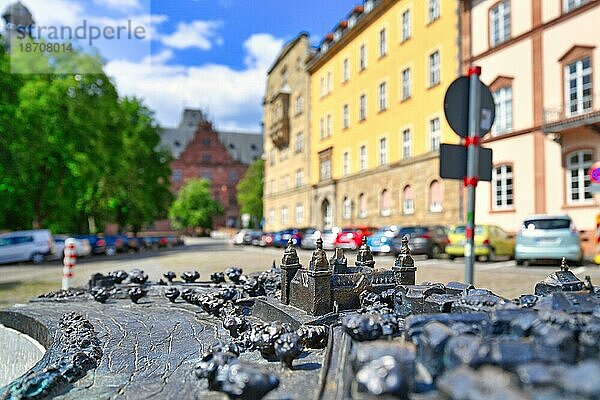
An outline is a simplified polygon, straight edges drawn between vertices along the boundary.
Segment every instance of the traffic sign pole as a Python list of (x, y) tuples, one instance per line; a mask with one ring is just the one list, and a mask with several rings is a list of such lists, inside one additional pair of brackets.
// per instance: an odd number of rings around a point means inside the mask
[(478, 181), (479, 146), (480, 136), (479, 136), (481, 112), (481, 92), (479, 76), (481, 75), (481, 68), (475, 66), (470, 68), (468, 74), (469, 84), (468, 136), (465, 140), (465, 146), (467, 146), (467, 175), (464, 179), (464, 184), (467, 188), (466, 242), (464, 247), (465, 263), (465, 282), (469, 284), (474, 284), (474, 269), (475, 247), (474, 239), (475, 227), (475, 210), (476, 188)]

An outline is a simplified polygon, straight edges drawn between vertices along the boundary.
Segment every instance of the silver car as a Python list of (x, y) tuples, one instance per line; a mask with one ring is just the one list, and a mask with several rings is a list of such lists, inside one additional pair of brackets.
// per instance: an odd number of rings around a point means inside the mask
[(52, 236), (49, 230), (31, 230), (27, 231), (18, 231), (7, 233), (0, 235), (0, 263), (6, 263), (32, 261), (35, 264), (39, 264), (45, 260), (46, 256), (50, 256), (56, 252), (55, 244)]
[(518, 265), (522, 265), (526, 262), (535, 261), (560, 260), (564, 257), (572, 264), (578, 265), (582, 263), (583, 254), (579, 234), (575, 228), (571, 219), (568, 215), (534, 215), (525, 219), (521, 228), (516, 237), (515, 250), (515, 258)]

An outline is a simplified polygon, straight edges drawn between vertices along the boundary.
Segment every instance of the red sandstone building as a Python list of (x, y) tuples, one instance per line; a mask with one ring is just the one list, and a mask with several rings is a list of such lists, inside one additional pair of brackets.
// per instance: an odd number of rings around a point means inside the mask
[(240, 208), (237, 202), (237, 192), (236, 187), (239, 181), (244, 175), (250, 162), (259, 158), (262, 153), (262, 135), (258, 134), (216, 131), (201, 110), (184, 110), (183, 118), (178, 128), (174, 129), (165, 129), (162, 133), (161, 144), (170, 150), (174, 160), (171, 164), (171, 188), (176, 194), (187, 180), (195, 178), (205, 178), (211, 181), (213, 197), (223, 205), (225, 212), (223, 216), (214, 219), (213, 228), (226, 227), (240, 227)]

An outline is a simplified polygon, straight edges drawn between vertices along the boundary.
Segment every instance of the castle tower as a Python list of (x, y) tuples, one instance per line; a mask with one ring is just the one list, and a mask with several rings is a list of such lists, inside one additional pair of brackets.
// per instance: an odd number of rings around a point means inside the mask
[(362, 245), (361, 245), (357, 254), (356, 261), (355, 265), (362, 268), (364, 272), (368, 272), (374, 268), (375, 264), (374, 258), (369, 246), (367, 245), (366, 241), (366, 237), (363, 237), (362, 241)]
[[(2, 17), (6, 23), (6, 29), (5, 36), (6, 46), (9, 47), (12, 39), (16, 39), (18, 37), (18, 31), (24, 31), (31, 35), (30, 28), (35, 24), (31, 13), (19, 0), (15, 3), (9, 5), (3, 13)], [(25, 26), (26, 30), (22, 30)]]
[(330, 260), (330, 265), (332, 270), (334, 274), (342, 274), (347, 273), (347, 258), (345, 257), (343, 249), (339, 248), (335, 248), (334, 254)]
[(295, 247), (293, 246), (292, 239), (289, 239), (281, 264), (281, 302), (284, 304), (289, 304), (290, 296), (290, 290), (291, 282), (299, 268), (302, 268)]
[(402, 239), (402, 244), (401, 248), (400, 253), (395, 261), (394, 265), (392, 269), (396, 278), (396, 283), (404, 285), (414, 285), (415, 283), (416, 268), (414, 260), (411, 255), (410, 249), (408, 245), (409, 239), (408, 235), (405, 235)]
[(317, 248), (313, 253), (307, 273), (308, 275), (308, 297), (307, 312), (313, 315), (323, 315), (332, 311), (331, 276), (332, 275), (326, 253), (323, 249), (323, 242), (320, 237), (317, 241)]

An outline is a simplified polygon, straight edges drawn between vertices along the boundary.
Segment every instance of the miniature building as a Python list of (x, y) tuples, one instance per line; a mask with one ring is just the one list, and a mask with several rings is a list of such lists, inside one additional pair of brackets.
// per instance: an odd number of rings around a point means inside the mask
[(289, 241), (281, 263), (282, 277), (281, 302), (298, 308), (312, 315), (323, 315), (334, 311), (334, 304), (337, 304), (337, 310), (355, 309), (360, 307), (359, 295), (366, 290), (378, 293), (394, 288), (398, 285), (414, 285), (416, 268), (407, 245), (408, 238), (404, 237), (406, 243), (392, 269), (380, 270), (375, 269), (375, 263), (370, 248), (364, 239), (358, 253), (354, 266), (348, 266), (348, 262), (341, 249), (336, 249), (333, 257), (328, 261), (327, 256), (323, 248), (323, 241), (318, 238), (317, 247), (313, 254), (307, 269), (300, 264), (296, 251)]

